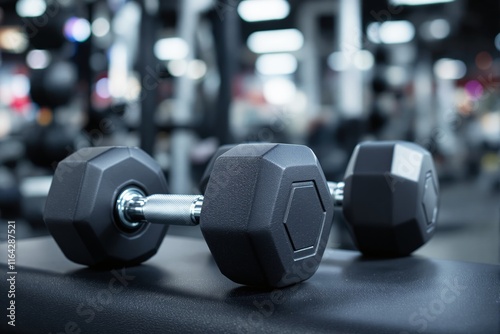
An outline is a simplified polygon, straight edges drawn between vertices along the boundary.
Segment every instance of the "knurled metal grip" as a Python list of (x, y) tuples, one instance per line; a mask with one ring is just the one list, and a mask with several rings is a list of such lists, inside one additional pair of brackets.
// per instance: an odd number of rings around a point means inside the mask
[(128, 188), (121, 193), (117, 200), (115, 209), (117, 212), (120, 222), (127, 228), (134, 228), (143, 223), (147, 223), (190, 226), (198, 225), (201, 213), (201, 209), (203, 204), (203, 196), (199, 195), (153, 195), (146, 197), (142, 191), (136, 188)]
[(199, 219), (201, 211), (201, 207), (203, 202), (203, 196), (197, 195), (153, 195), (148, 197), (143, 207), (143, 211), (145, 220), (152, 223), (166, 223), (170, 225), (181, 225), (194, 226), (199, 224)]

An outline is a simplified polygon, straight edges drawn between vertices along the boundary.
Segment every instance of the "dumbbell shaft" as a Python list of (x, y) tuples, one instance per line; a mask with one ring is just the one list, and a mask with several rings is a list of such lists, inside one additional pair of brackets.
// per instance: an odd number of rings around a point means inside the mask
[(172, 195), (168, 194), (145, 196), (143, 192), (136, 188), (129, 188), (120, 194), (116, 204), (116, 210), (122, 224), (130, 228), (136, 227), (142, 223), (194, 226), (199, 224), (200, 216), (204, 198), (200, 195)]
[(344, 191), (345, 183), (343, 182), (336, 182), (338, 183), (332, 182), (327, 182), (328, 184), (329, 190), (332, 197), (334, 201), (334, 206), (342, 207), (344, 198)]
[[(143, 192), (136, 188), (130, 188), (121, 193), (117, 201), (116, 209), (121, 222), (126, 226), (130, 228), (136, 227), (142, 223), (150, 223), (176, 225), (194, 226), (199, 224), (200, 216), (204, 198), (202, 195), (157, 195), (145, 196)], [(343, 202), (344, 182), (328, 182), (330, 193), (334, 201), (334, 205), (341, 207)]]
[[(116, 208), (118, 216), (123, 224), (130, 228), (134, 228), (143, 223), (194, 226), (199, 224), (200, 216), (204, 198), (202, 195), (173, 195), (167, 194), (146, 196), (143, 192), (136, 188), (129, 188), (122, 192), (117, 201)], [(330, 193), (334, 201), (334, 205), (341, 207), (343, 202), (344, 182), (328, 182)]]

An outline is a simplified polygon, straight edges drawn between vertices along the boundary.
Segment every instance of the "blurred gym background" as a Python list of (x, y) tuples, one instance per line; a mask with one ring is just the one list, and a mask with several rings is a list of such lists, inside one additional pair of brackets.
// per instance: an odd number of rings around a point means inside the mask
[[(329, 180), (340, 180), (355, 144), (364, 140), (409, 140), (426, 147), (434, 156), (441, 183), (441, 208), (436, 236), (416, 254), (437, 258), (500, 263), (500, 1), (488, 0), (249, 0), (127, 0), (1, 0), (0, 5), (0, 220), (17, 220), (17, 238), (47, 235), (41, 215), (56, 163), (80, 148), (91, 146), (124, 145), (140, 147), (154, 156), (166, 173), (173, 193), (197, 193), (197, 183), (210, 157), (220, 144), (247, 142), (283, 142), (309, 145), (315, 151)], [(353, 248), (338, 212), (331, 238), (331, 247)], [(171, 228), (172, 234), (200, 236), (198, 229)], [(1, 240), (6, 239), (6, 228), (0, 231)]]

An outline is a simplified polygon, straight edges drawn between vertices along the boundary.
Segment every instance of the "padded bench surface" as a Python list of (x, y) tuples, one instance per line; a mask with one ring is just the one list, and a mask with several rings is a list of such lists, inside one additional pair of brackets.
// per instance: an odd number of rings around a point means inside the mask
[(94, 271), (67, 261), (51, 237), (17, 240), (16, 327), (7, 326), (6, 314), (8, 285), (6, 279), (6, 244), (0, 244), (1, 254), (0, 265), (3, 275), (0, 285), (3, 312), (0, 332), (55, 333), (176, 333), (190, 332), (211, 333), (251, 333), (256, 332), (304, 333), (308, 332), (351, 333), (500, 333), (500, 266), (429, 259), (415, 256), (401, 259), (375, 260), (365, 259), (355, 252), (328, 249), (318, 272), (306, 282), (280, 290), (258, 290), (233, 283), (220, 274), (204, 242), (196, 239), (167, 236), (156, 256), (141, 266), (111, 271)]

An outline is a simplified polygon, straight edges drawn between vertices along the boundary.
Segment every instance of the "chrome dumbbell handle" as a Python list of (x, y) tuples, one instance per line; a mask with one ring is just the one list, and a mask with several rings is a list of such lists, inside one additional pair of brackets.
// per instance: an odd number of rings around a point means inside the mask
[(167, 194), (146, 196), (140, 189), (134, 187), (125, 189), (118, 197), (115, 208), (120, 223), (129, 228), (135, 228), (141, 224), (146, 223), (175, 225), (194, 226), (199, 224), (202, 206), (204, 197), (201, 195), (171, 195)]
[(330, 193), (334, 201), (334, 206), (342, 207), (344, 198), (344, 191), (345, 183), (343, 182), (337, 182), (339, 183), (332, 182), (328, 182), (328, 188), (329, 186)]

